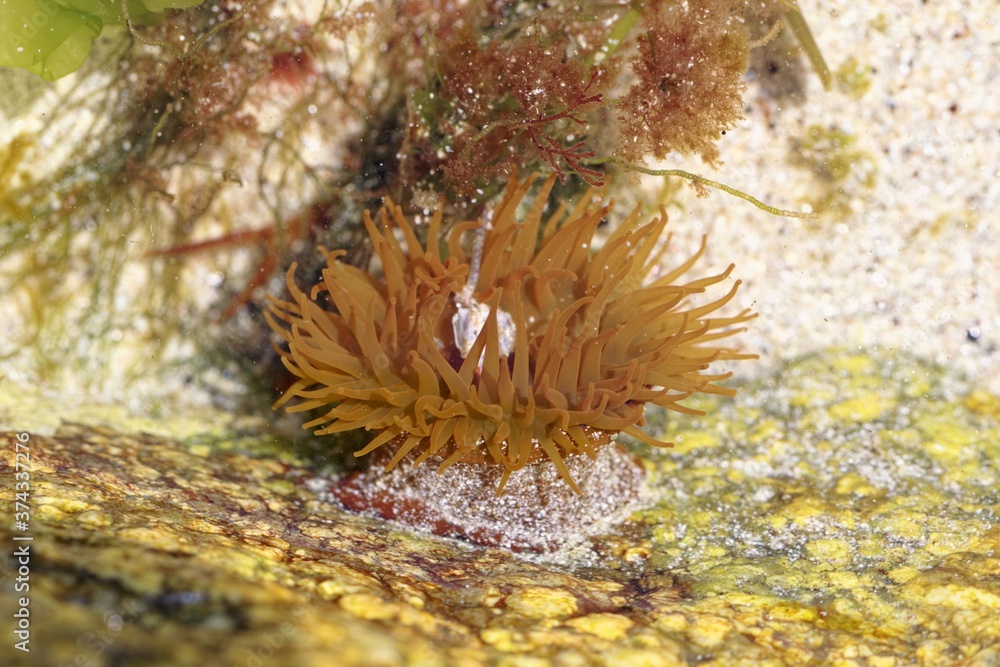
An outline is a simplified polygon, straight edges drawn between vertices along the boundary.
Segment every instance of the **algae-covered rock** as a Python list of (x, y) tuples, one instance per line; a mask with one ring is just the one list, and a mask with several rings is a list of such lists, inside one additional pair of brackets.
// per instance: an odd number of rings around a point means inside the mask
[[(798, 360), (710, 409), (708, 417), (678, 419), (666, 427), (675, 450), (635, 450), (647, 457), (652, 505), (572, 552), (530, 558), (415, 532), (396, 524), (347, 512), (309, 491), (319, 476), (291, 452), (279, 453), (268, 437), (165, 437), (68, 422), (52, 435), (30, 433), (30, 521), (26, 532), (5, 521), (2, 542), (30, 534), (30, 655), (11, 649), (10, 632), (2, 654), (31, 665), (475, 665), (994, 664), (1000, 642), (1000, 527), (1000, 424), (997, 398), (969, 388), (932, 366), (899, 355), (827, 353)], [(12, 507), (17, 430), (3, 436), (2, 501)], [(3, 602), (8, 626), (17, 603), (10, 584), (19, 572), (8, 547)], [(18, 415), (0, 410), (5, 423), (16, 425)]]

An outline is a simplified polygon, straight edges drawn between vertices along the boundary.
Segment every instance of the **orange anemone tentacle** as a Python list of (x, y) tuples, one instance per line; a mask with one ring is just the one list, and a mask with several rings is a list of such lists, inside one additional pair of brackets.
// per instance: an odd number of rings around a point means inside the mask
[[(510, 476), (528, 464), (549, 460), (569, 487), (578, 492), (565, 458), (591, 457), (621, 431), (651, 446), (670, 446), (641, 430), (645, 405), (654, 404), (678, 413), (699, 414), (680, 402), (697, 392), (727, 394), (733, 391), (717, 384), (729, 375), (708, 370), (713, 362), (755, 357), (717, 342), (738, 333), (753, 314), (709, 317), (736, 297), (739, 280), (720, 296), (692, 303), (691, 296), (718, 289), (733, 270), (679, 284), (701, 255), (705, 246), (673, 267), (662, 267), (669, 250), (661, 240), (667, 213), (643, 224), (636, 207), (602, 243), (598, 225), (614, 208), (596, 189), (574, 203), (562, 202), (543, 225), (542, 217), (553, 180), (544, 182), (528, 208), (520, 206), (534, 179), (511, 180), (492, 220), (458, 222), (443, 239), (443, 212), (434, 213), (424, 242), (394, 204), (364, 222), (382, 266), (380, 276), (343, 264), (341, 252), (327, 253), (323, 281), (307, 295), (288, 274), (289, 301), (271, 298), (266, 320), (282, 340), (276, 347), (296, 380), (276, 405), (291, 411), (323, 409), (327, 412), (306, 425), (332, 434), (355, 427), (378, 432), (358, 456), (385, 447), (390, 468), (404, 461), (433, 464), (440, 471), (459, 463), (503, 466), (498, 495)], [(476, 229), (476, 251), (463, 248), (463, 233)]]

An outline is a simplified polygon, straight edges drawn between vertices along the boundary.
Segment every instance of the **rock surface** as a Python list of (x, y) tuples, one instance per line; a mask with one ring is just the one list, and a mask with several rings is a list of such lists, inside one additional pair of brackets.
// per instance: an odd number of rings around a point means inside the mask
[[(27, 534), (2, 523), (4, 665), (330, 665), (470, 665), (892, 665), (997, 664), (1000, 651), (1000, 400), (905, 355), (829, 353), (799, 359), (742, 391), (736, 400), (703, 402), (708, 417), (675, 419), (665, 428), (675, 450), (635, 449), (647, 460), (652, 505), (572, 552), (531, 558), (421, 534), (382, 520), (351, 514), (318, 499), (306, 484), (316, 477), (295, 455), (275, 449), (267, 436), (166, 437), (66, 422), (52, 435), (30, 434), (31, 518)], [(12, 649), (12, 535), (32, 535), (30, 568), (31, 654)], [(0, 493), (5, 509), (14, 502), (14, 434), (4, 433)], [(7, 404), (0, 411), (6, 426), (22, 430)]]

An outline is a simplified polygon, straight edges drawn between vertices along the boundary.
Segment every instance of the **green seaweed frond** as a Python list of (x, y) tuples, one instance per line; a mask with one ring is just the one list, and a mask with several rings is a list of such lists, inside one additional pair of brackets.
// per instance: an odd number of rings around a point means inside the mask
[(812, 33), (801, 12), (796, 5), (792, 4), (787, 12), (783, 15), (783, 19), (790, 30), (795, 36), (799, 43), (805, 51), (813, 67), (826, 90), (830, 90), (833, 80), (833, 76)]
[(814, 218), (817, 214), (809, 212), (799, 212), (775, 207), (767, 204), (747, 193), (725, 184), (688, 171), (677, 169), (655, 169), (629, 163), (615, 157), (611, 157), (586, 161), (591, 165), (618, 164), (627, 170), (654, 176), (660, 176), (670, 178), (682, 178), (698, 186), (713, 188), (749, 202), (760, 209), (776, 216), (798, 218)]

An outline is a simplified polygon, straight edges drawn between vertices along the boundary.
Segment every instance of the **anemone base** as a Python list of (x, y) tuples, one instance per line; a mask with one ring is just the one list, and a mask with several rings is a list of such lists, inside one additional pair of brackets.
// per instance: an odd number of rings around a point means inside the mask
[(517, 552), (548, 553), (577, 544), (627, 517), (639, 496), (646, 472), (636, 458), (618, 445), (600, 447), (594, 460), (584, 456), (571, 456), (564, 460), (582, 494), (576, 495), (561, 478), (554, 464), (548, 460), (530, 464), (511, 474), (501, 497), (494, 496), (503, 471), (500, 465), (457, 463), (441, 473), (436, 472), (440, 462), (433, 459), (416, 466), (406, 459), (390, 471), (383, 470), (384, 461), (375, 460), (369, 470), (352, 474), (334, 481), (327, 490), (348, 510), (377, 515), (433, 534), (463, 539), (478, 545), (501, 547)]

